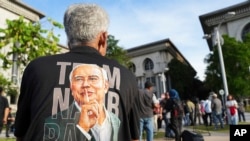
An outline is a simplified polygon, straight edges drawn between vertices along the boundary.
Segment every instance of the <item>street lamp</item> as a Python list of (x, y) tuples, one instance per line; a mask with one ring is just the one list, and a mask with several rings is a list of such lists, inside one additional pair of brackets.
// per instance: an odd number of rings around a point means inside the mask
[(167, 92), (166, 91), (166, 78), (164, 72), (164, 70), (161, 75), (162, 82), (163, 88), (163, 93)]
[(168, 67), (164, 68), (164, 69), (161, 74), (158, 75), (162, 78), (161, 79), (163, 88), (163, 93), (167, 92), (166, 91), (166, 81), (167, 81), (165, 76), (165, 72), (166, 72), (170, 69)]
[[(228, 93), (229, 95), (227, 80), (226, 75), (224, 62), (223, 57), (222, 48), (221, 50), (221, 45), (223, 45), (223, 41), (221, 44), (221, 40), (219, 30), (221, 26), (221, 25), (224, 21), (225, 19), (235, 15), (235, 12), (228, 12), (224, 17), (222, 20), (215, 29), (216, 43), (218, 48), (218, 52), (220, 64), (222, 77), (225, 94), (225, 97), (227, 97)], [(212, 38), (210, 37), (212, 36), (207, 34), (202, 37), (205, 39)]]
[[(13, 60), (12, 58), (13, 63), (12, 68), (12, 81), (14, 85), (15, 86), (16, 86), (18, 81), (17, 80), (18, 76), (17, 78), (18, 74), (18, 63), (17, 65), (18, 58), (18, 54), (16, 53), (13, 54)], [(19, 48), (20, 47), (20, 43), (19, 42), (15, 42), (14, 44), (16, 48)]]

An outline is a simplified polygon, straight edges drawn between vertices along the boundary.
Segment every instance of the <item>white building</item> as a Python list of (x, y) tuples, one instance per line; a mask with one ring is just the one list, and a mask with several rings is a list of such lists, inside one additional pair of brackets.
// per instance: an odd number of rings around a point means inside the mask
[[(199, 16), (200, 21), (204, 32), (204, 35), (215, 35), (215, 29), (220, 23), (221, 25), (219, 29), (220, 34), (223, 35), (225, 34), (236, 39), (240, 41), (243, 39), (245, 34), (250, 32), (250, 0), (234, 5), (221, 9)], [(210, 51), (213, 51), (213, 44), (214, 46), (216, 40), (213, 38), (209, 38), (207, 41)]]
[(128, 54), (131, 58), (131, 62), (133, 63), (130, 69), (132, 70), (137, 78), (137, 80), (139, 88), (144, 88), (144, 83), (148, 80), (154, 83), (155, 85), (155, 89), (157, 97), (159, 98), (162, 93), (169, 91), (170, 88), (171, 90), (171, 78), (168, 72), (169, 68), (168, 67), (168, 63), (174, 58), (178, 59), (178, 60), (184, 64), (191, 66), (191, 68), (193, 68), (191, 65), (180, 52), (171, 41), (169, 38), (150, 43), (135, 47), (131, 48), (127, 50)]

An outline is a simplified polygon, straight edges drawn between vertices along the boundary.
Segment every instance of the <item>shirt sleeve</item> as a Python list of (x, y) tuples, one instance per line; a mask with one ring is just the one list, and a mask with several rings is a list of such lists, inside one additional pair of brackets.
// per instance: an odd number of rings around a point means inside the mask
[(82, 128), (78, 125), (76, 125), (76, 126), (87, 139), (88, 140), (92, 139), (91, 138), (90, 134), (87, 132)]
[(155, 104), (159, 104), (159, 101), (155, 95), (154, 93), (152, 98), (153, 100), (154, 105)]

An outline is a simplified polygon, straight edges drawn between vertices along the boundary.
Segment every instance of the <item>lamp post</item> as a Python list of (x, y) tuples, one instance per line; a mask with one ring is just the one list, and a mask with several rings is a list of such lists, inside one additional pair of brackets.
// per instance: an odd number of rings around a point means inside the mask
[[(216, 44), (218, 48), (218, 52), (220, 64), (221, 70), (222, 78), (224, 89), (224, 90), (223, 94), (221, 94), (222, 98), (223, 101), (224, 99), (224, 107), (226, 111), (226, 104), (225, 106), (226, 100), (226, 98), (228, 95), (229, 94), (227, 81), (225, 67), (223, 57), (222, 48), (221, 50), (221, 45), (223, 45), (223, 43), (221, 43), (221, 40), (219, 30), (221, 26), (221, 25), (224, 21), (224, 20), (230, 16), (234, 16), (235, 14), (235, 12), (228, 12), (222, 20), (215, 29), (216, 43)], [(204, 35), (203, 38), (206, 39), (211, 38), (211, 35)], [(222, 93), (223, 90), (220, 90), (220, 93)]]
[(166, 91), (166, 78), (164, 72), (164, 70), (161, 75), (162, 82), (163, 88), (163, 93), (167, 92)]
[(219, 58), (221, 70), (222, 77), (223, 83), (225, 93), (225, 97), (226, 96), (229, 94), (227, 81), (225, 67), (224, 62), (223, 55), (222, 51), (221, 46), (222, 45), (220, 41), (220, 36), (219, 29), (222, 22), (221, 22), (215, 30), (216, 30), (216, 36), (218, 51)]
[(167, 91), (166, 88), (167, 90), (166, 86), (166, 82), (167, 80), (165, 76), (165, 72), (166, 72), (170, 69), (167, 67), (165, 68), (164, 69), (161, 73), (158, 74), (159, 78), (160, 77), (162, 84), (163, 89), (163, 93), (165, 93)]
[[(222, 48), (221, 50), (221, 45), (223, 45), (222, 41), (221, 43), (220, 33), (219, 31), (222, 24), (226, 18), (230, 17), (235, 15), (235, 12), (229, 12), (225, 14), (223, 19), (222, 20), (215, 29), (215, 34), (214, 34), (216, 38), (215, 37), (216, 41), (216, 46), (217, 44), (219, 58), (221, 70), (223, 85), (225, 93), (225, 98), (229, 94), (227, 81), (225, 67), (223, 57)], [(205, 39), (211, 38), (211, 35), (207, 35), (207, 34), (202, 37)]]
[[(13, 59), (12, 72), (12, 81), (15, 87), (16, 85), (17, 87), (17, 82), (18, 68), (17, 59), (18, 61), (18, 55), (19, 54), (15, 53), (13, 55), (12, 61)], [(20, 47), (20, 43), (18, 42), (17, 42), (14, 44), (16, 48), (19, 48)]]

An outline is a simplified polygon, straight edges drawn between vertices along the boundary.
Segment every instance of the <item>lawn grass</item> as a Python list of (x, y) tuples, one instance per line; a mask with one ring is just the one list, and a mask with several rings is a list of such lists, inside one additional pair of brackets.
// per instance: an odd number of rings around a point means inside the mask
[(16, 141), (16, 138), (0, 138), (0, 141)]

